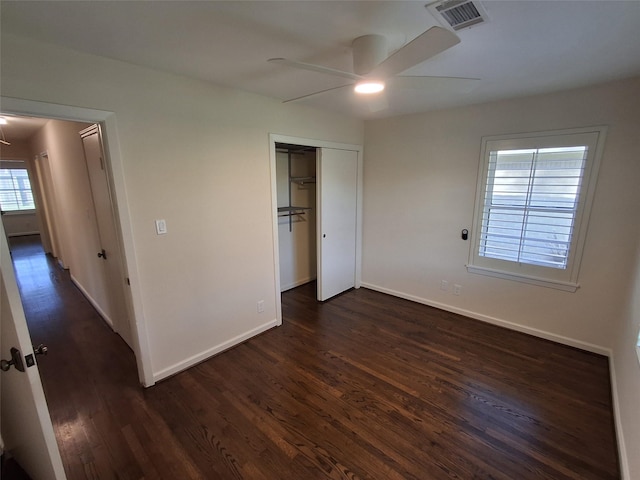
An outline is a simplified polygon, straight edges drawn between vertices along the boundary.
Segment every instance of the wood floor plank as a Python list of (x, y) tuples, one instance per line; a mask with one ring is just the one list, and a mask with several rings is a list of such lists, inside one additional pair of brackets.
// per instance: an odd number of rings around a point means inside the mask
[(620, 478), (607, 358), (369, 290), (353, 290), (321, 304), (315, 300), (315, 284), (305, 285), (282, 294), (283, 324), (146, 390), (138, 386), (135, 357), (119, 336), (113, 333), (54, 261), (43, 254), (35, 238), (12, 239), (12, 252), (33, 343), (47, 343), (50, 355), (37, 359), (68, 480), (99, 479), (245, 479), (249, 480), (300, 479), (446, 480), (455, 479), (537, 480), (542, 479), (593, 480)]

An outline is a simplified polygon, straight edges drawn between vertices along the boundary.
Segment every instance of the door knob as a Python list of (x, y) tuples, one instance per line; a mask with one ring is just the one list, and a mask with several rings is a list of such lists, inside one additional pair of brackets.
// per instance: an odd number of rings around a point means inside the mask
[(10, 349), (11, 355), (11, 360), (8, 361), (4, 359), (0, 360), (0, 369), (5, 372), (9, 370), (12, 365), (20, 372), (24, 372), (25, 371), (21, 352), (17, 348), (13, 347)]
[(105, 249), (102, 249), (101, 252), (98, 253), (97, 256), (103, 258), (105, 261), (107, 258), (107, 257)]
[(48, 347), (46, 345), (42, 344), (41, 344), (36, 347), (34, 347), (34, 353), (37, 355), (47, 355), (48, 351)]

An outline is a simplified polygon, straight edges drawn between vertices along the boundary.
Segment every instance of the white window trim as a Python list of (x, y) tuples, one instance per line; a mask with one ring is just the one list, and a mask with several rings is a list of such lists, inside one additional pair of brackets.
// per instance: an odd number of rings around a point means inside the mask
[(469, 264), (467, 267), (468, 272), (479, 274), (510, 280), (546, 287), (552, 288), (569, 292), (574, 292), (581, 286), (577, 283), (571, 282), (565, 282), (558, 280), (527, 275), (520, 275), (515, 273), (494, 269), (475, 266)]
[[(579, 288), (578, 277), (597, 180), (607, 130), (606, 126), (580, 128), (507, 135), (483, 137), (478, 174), (472, 233), (467, 270), (471, 273), (480, 274), (552, 288), (574, 293)], [(482, 219), (482, 210), (484, 206), (484, 191), (486, 186), (488, 165), (487, 159), (490, 148), (499, 144), (501, 149), (522, 148), (526, 145), (533, 148), (550, 146), (549, 141), (560, 143), (561, 136), (567, 139), (585, 135), (596, 134), (594, 151), (589, 153), (589, 160), (585, 170), (581, 204), (577, 213), (567, 269), (563, 270), (531, 265), (518, 264), (504, 260), (481, 257), (478, 252)]]
[(14, 210), (4, 211), (3, 214), (5, 216), (11, 216), (28, 215), (32, 215), (36, 213), (36, 209), (27, 209), (23, 210)]

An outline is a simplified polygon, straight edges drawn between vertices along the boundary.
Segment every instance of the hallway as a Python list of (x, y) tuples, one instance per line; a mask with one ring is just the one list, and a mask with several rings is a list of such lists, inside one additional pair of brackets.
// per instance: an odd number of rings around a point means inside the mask
[[(18, 283), (33, 344), (45, 344), (49, 350), (47, 356), (38, 356), (38, 365), (65, 469), (69, 478), (94, 478), (103, 466), (109, 466), (108, 451), (119, 443), (126, 445), (125, 439), (114, 430), (118, 417), (129, 409), (126, 403), (143, 395), (139, 386), (134, 355), (122, 339), (114, 333), (71, 281), (69, 273), (58, 266), (54, 259), (44, 254), (38, 236), (11, 237), (10, 245)], [(73, 471), (86, 471), (81, 476)], [(103, 471), (98, 478), (116, 478), (105, 477)], [(113, 439), (104, 438), (113, 433)]]

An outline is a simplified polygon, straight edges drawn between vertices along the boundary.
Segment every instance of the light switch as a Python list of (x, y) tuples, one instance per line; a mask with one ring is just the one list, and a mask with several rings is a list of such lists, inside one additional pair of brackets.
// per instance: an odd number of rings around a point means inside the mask
[(166, 221), (163, 219), (159, 219), (155, 221), (157, 235), (162, 235), (167, 233), (167, 228)]

